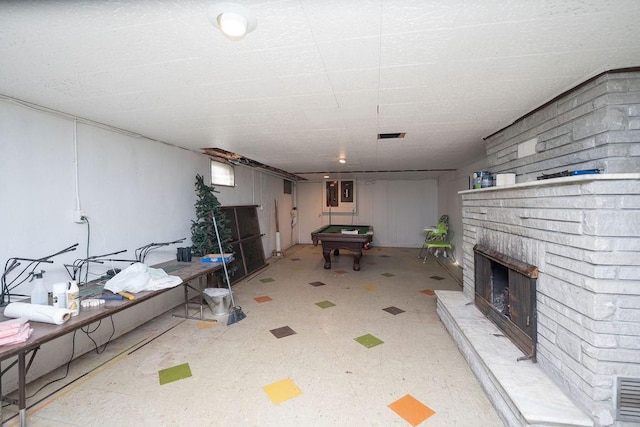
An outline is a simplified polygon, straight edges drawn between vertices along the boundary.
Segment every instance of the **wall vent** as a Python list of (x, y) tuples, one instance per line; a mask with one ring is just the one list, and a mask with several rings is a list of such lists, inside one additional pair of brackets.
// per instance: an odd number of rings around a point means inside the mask
[(404, 138), (406, 134), (407, 133), (401, 132), (403, 133), (379, 133), (377, 137), (377, 139), (391, 139)]
[(626, 378), (618, 377), (617, 402), (617, 419), (621, 421), (640, 422), (640, 378)]

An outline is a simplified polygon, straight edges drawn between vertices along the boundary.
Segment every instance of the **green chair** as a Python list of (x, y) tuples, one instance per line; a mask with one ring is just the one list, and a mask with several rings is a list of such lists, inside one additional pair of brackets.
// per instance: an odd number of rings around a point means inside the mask
[(437, 226), (425, 228), (426, 235), (418, 257), (419, 259), (423, 259), (425, 248), (426, 250), (426, 244), (430, 241), (438, 240), (442, 240), (443, 232), (446, 233), (446, 223), (442, 222), (442, 217)]
[[(447, 241), (448, 229), (447, 225), (444, 221), (440, 221), (435, 229), (428, 232), (424, 243), (420, 253), (419, 258), (423, 258), (423, 263), (426, 263), (427, 258), (430, 253), (434, 256), (438, 257), (440, 253), (443, 252), (445, 256), (455, 261), (451, 244)], [(424, 257), (422, 256), (424, 252)]]

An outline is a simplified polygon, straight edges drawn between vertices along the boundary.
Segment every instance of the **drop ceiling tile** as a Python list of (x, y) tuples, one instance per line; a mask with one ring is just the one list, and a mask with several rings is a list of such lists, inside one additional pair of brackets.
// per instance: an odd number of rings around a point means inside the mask
[(256, 60), (260, 63), (260, 67), (259, 71), (267, 75), (282, 77), (306, 73), (319, 73), (325, 71), (322, 57), (315, 44), (308, 44), (266, 49), (256, 53)]
[(314, 93), (310, 94), (291, 97), (293, 107), (297, 109), (301, 107), (308, 111), (319, 109), (320, 110), (338, 110), (338, 105), (336, 99), (333, 93)]
[(379, 71), (377, 67), (366, 69), (350, 70), (331, 72), (328, 73), (332, 88), (337, 92), (347, 91), (372, 90), (378, 90), (379, 82)]
[(381, 10), (381, 2), (377, 0), (351, 0), (347, 2), (340, 0), (325, 0), (321, 1), (311, 0), (302, 0), (301, 2), (316, 40), (321, 43), (328, 41), (342, 41), (354, 38), (377, 36), (380, 34)]
[(371, 37), (369, 38), (351, 39), (332, 42), (325, 42), (319, 43), (318, 47), (321, 53), (324, 64), (328, 72), (333, 72), (358, 69), (378, 68), (380, 61), (381, 43), (379, 37)]
[(376, 135), (378, 126), (378, 116), (373, 110), (370, 115), (364, 116), (355, 113), (350, 115), (345, 118), (345, 122), (348, 126), (347, 130), (351, 136), (351, 139), (357, 142), (362, 136), (364, 132), (369, 133), (371, 135)]
[(371, 108), (375, 110), (376, 106), (378, 103), (378, 91), (360, 91), (338, 92), (335, 93), (335, 98), (341, 110), (344, 109), (350, 109), (354, 110), (360, 108)]
[(425, 98), (425, 92), (426, 86), (410, 86), (410, 87), (387, 89), (380, 89), (380, 104), (392, 104), (396, 103), (405, 104), (411, 104), (424, 102)]
[(284, 82), (278, 79), (248, 79), (243, 81), (224, 83), (218, 83), (201, 86), (198, 88), (201, 94), (196, 99), (202, 97), (207, 101), (225, 102), (238, 101), (252, 99), (269, 98), (282, 96), (285, 87)]
[(249, 3), (243, 1), (244, 5), (252, 10), (256, 17), (258, 25), (255, 31), (247, 35), (243, 41), (250, 41), (253, 49), (267, 49), (277, 47), (314, 44), (314, 35), (309, 25), (305, 11), (300, 2), (296, 0), (286, 0), (273, 2), (258, 1)]
[(448, 55), (447, 47), (451, 38), (456, 36), (451, 31), (445, 30), (432, 30), (412, 33), (403, 33), (387, 35), (382, 35), (381, 54), (381, 63), (382, 67), (416, 65), (434, 63), (447, 59)]
[(422, 0), (385, 0), (382, 5), (383, 9), (382, 26), (383, 30), (383, 34), (395, 34), (426, 31), (424, 29), (437, 29), (451, 26), (460, 10), (460, 4), (451, 1), (441, 2), (426, 2)]
[[(329, 145), (336, 146), (347, 142), (347, 136), (344, 135), (344, 130), (339, 123), (332, 129), (330, 126), (322, 127), (328, 124), (330, 125), (334, 124), (333, 117), (325, 120), (318, 119), (317, 122), (311, 124), (317, 126), (315, 130), (310, 130), (303, 132), (295, 132), (295, 136), (297, 136), (299, 141), (305, 141), (306, 145), (320, 144), (325, 147)], [(334, 152), (329, 152), (326, 158), (334, 158), (339, 156)]]
[(374, 103), (370, 105), (359, 105), (353, 108), (340, 106), (339, 110), (341, 115), (345, 121), (350, 123), (349, 128), (354, 129), (365, 127), (375, 127), (378, 118), (377, 107)]
[(380, 118), (383, 119), (389, 117), (398, 116), (413, 115), (415, 108), (415, 104), (389, 104), (381, 105), (380, 110)]
[(380, 68), (380, 89), (389, 89), (422, 86), (434, 87), (434, 74), (437, 78), (440, 74), (435, 65), (424, 64), (420, 65), (410, 65), (387, 67)]
[(331, 93), (333, 89), (330, 81), (326, 73), (315, 73), (311, 74), (294, 75), (285, 77), (279, 77), (277, 81), (280, 88), (280, 96), (291, 96), (293, 97), (303, 95), (319, 93)]
[(593, 25), (596, 25), (596, 21), (609, 14), (613, 15), (626, 14), (632, 10), (638, 8), (638, 3), (633, 0), (609, 0), (594, 2), (586, 2), (575, 0), (548, 3), (534, 2), (514, 2), (506, 9), (503, 2), (499, 0), (489, 0), (481, 2), (468, 3), (462, 8), (458, 8), (454, 22), (456, 27), (505, 22), (521, 22), (568, 18), (573, 19), (578, 19), (584, 22), (585, 18), (594, 20)]

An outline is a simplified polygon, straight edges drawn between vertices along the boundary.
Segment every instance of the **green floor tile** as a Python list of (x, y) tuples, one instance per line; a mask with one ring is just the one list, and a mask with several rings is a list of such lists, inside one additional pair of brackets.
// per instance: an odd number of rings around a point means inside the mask
[(367, 334), (354, 339), (357, 341), (357, 342), (368, 348), (372, 348), (373, 347), (381, 344), (384, 343), (383, 341), (374, 336), (370, 334)]
[(335, 304), (329, 301), (324, 301), (316, 303), (316, 305), (323, 309), (335, 306)]
[(159, 377), (160, 385), (180, 380), (186, 378), (193, 376), (192, 375), (188, 362), (174, 367), (164, 369), (159, 371)]
[(260, 279), (259, 278), (260, 282), (265, 283), (269, 283), (274, 281), (274, 279), (270, 278), (262, 278), (264, 279)]

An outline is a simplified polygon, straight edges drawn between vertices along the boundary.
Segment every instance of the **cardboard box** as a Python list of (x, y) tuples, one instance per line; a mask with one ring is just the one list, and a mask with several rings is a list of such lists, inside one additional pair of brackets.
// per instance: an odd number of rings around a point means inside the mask
[[(223, 261), (223, 255), (221, 254), (206, 254), (205, 256), (200, 259), (204, 263), (222, 263)], [(233, 254), (225, 253), (224, 255), (224, 259), (225, 263), (230, 263), (228, 262), (233, 261)]]

